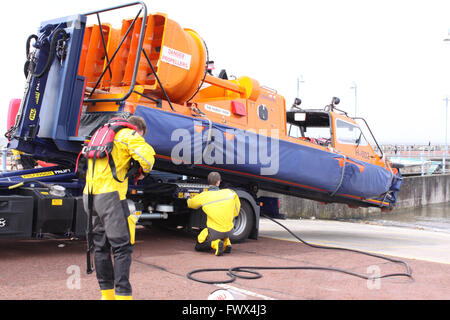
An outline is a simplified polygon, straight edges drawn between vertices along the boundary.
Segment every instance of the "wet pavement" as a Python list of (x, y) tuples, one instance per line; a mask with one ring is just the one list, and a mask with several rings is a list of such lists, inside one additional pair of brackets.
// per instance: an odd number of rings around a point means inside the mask
[(431, 231), (450, 233), (450, 204), (446, 203), (431, 205), (413, 209), (405, 209), (395, 210), (393, 213), (384, 215), (380, 218), (373, 218), (365, 220), (365, 222), (388, 226), (392, 226), (416, 229)]
[[(360, 221), (356, 223), (348, 222), (324, 220), (297, 220), (290, 219), (279, 221), (308, 243), (337, 247), (354, 249), (372, 253), (412, 259), (419, 259), (425, 261), (450, 264), (450, 254), (448, 254), (448, 248), (450, 248), (450, 233), (437, 232), (429, 231), (418, 228), (412, 228), (388, 226), (384, 226), (373, 223)], [(261, 234), (266, 237), (297, 242), (297, 240), (283, 229), (269, 220), (263, 219), (261, 222)]]
[[(280, 240), (287, 234), (269, 220), (262, 220), (260, 239), (233, 245), (232, 252), (221, 257), (193, 251), (195, 236), (186, 233), (156, 229), (138, 229), (133, 259), (131, 278), (134, 298), (138, 300), (206, 300), (214, 290), (225, 288), (238, 292), (242, 298), (249, 300), (412, 300), (450, 299), (450, 263), (436, 258), (440, 249), (441, 255), (447, 255), (450, 238), (436, 239), (418, 229), (412, 234), (397, 232), (397, 228), (350, 223), (319, 221), (281, 220), (307, 241), (334, 246), (348, 246), (388, 255), (405, 261), (412, 270), (413, 279), (401, 276), (382, 279), (364, 279), (340, 272), (326, 270), (259, 270), (263, 278), (254, 280), (240, 279), (228, 284), (206, 284), (187, 279), (186, 274), (193, 270), (203, 268), (229, 268), (239, 266), (251, 266), (318, 267), (337, 268), (367, 276), (406, 272), (403, 265), (351, 252), (313, 248), (299, 242)], [(0, 300), (95, 300), (99, 298), (99, 291), (95, 275), (85, 275), (85, 242), (81, 240), (44, 239), (40, 240), (0, 240)], [(223, 271), (195, 275), (204, 280), (229, 279)], [(435, 251), (431, 258), (421, 252), (420, 247), (426, 251)]]

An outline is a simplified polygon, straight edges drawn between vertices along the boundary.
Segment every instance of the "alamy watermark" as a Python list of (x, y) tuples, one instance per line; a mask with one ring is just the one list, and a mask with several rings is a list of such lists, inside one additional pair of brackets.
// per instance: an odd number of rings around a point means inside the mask
[(70, 265), (66, 270), (66, 274), (70, 275), (69, 276), (66, 281), (66, 287), (70, 290), (80, 290), (81, 288), (81, 269), (79, 266), (75, 265)]
[(369, 275), (369, 276), (366, 283), (368, 289), (371, 290), (377, 290), (381, 289), (381, 277), (380, 279), (381, 274), (381, 270), (379, 266), (375, 265), (370, 265), (372, 266), (367, 267), (366, 271)]
[(184, 164), (230, 165), (247, 165), (259, 167), (259, 174), (267, 176), (278, 174), (280, 164), (279, 153), (279, 129), (261, 129), (257, 131), (252, 129), (245, 130), (229, 128), (223, 131), (198, 121), (194, 121), (194, 127), (195, 129), (193, 134), (187, 129), (180, 128), (173, 131), (171, 135), (171, 141), (176, 143), (171, 152), (171, 156), (173, 163), (177, 165)]

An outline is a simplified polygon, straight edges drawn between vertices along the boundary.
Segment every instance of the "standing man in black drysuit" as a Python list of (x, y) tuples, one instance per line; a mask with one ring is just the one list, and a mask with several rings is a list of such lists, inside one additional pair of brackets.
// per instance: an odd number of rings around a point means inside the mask
[[(143, 137), (147, 130), (145, 120), (137, 116), (132, 116), (127, 121), (137, 128), (137, 132), (129, 128), (124, 128), (118, 131), (114, 138), (114, 143), (111, 154), (117, 173), (117, 177), (123, 182), (121, 183), (114, 178), (107, 158), (96, 159), (93, 173), (93, 160), (89, 159), (83, 198), (85, 211), (88, 212), (88, 194), (92, 193), (92, 234), (94, 246), (94, 263), (97, 277), (101, 291), (101, 300), (132, 300), (132, 289), (129, 279), (131, 260), (131, 255), (133, 250), (135, 226), (136, 221), (130, 213), (127, 205), (126, 196), (128, 188), (128, 179), (124, 179), (129, 169), (131, 159), (138, 161), (144, 173), (149, 173), (155, 161), (154, 157), (155, 153), (152, 147), (146, 143)], [(111, 251), (114, 258), (114, 264), (111, 258)]]

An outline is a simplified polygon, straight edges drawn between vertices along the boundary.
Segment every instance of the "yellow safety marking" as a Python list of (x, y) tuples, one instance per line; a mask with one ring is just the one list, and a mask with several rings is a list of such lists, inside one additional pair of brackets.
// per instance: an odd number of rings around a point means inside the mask
[(61, 199), (52, 199), (52, 206), (62, 206), (63, 202), (63, 200)]
[(37, 111), (36, 110), (34, 107), (33, 109), (31, 109), (29, 116), (29, 120), (34, 121), (36, 116)]
[(21, 177), (25, 179), (37, 178), (38, 177), (53, 176), (54, 174), (54, 172), (53, 171), (50, 171), (46, 172), (35, 173), (31, 174), (23, 175)]

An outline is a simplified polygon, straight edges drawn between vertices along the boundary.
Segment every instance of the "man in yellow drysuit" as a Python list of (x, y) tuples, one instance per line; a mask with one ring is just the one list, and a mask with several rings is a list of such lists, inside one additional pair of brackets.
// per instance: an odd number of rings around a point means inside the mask
[[(137, 128), (137, 132), (129, 128), (124, 128), (118, 131), (114, 138), (114, 144), (111, 153), (120, 182), (114, 179), (107, 157), (96, 160), (92, 176), (93, 162), (90, 158), (86, 175), (86, 185), (84, 190), (83, 199), (85, 211), (89, 211), (89, 193), (91, 193), (92, 221), (92, 235), (94, 247), (94, 263), (97, 277), (102, 295), (102, 300), (132, 300), (132, 289), (129, 280), (131, 261), (131, 255), (133, 250), (135, 226), (136, 221), (130, 213), (127, 205), (126, 196), (128, 188), (128, 179), (124, 179), (129, 169), (131, 159), (138, 161), (144, 173), (149, 173), (155, 161), (154, 157), (155, 153), (152, 147), (146, 143), (143, 137), (147, 130), (145, 121), (142, 117), (132, 116), (127, 120)], [(111, 257), (111, 251), (114, 257), (114, 265)]]
[(211, 186), (208, 191), (203, 192), (191, 199), (189, 194), (185, 194), (187, 201), (188, 207), (194, 209), (202, 208), (203, 212), (207, 215), (207, 226), (198, 236), (197, 243), (195, 247), (196, 251), (207, 251), (213, 249), (216, 256), (221, 256), (224, 252), (227, 253), (231, 252), (231, 243), (229, 237), (230, 233), (234, 226), (233, 219), (238, 216), (240, 209), (240, 201), (238, 196), (233, 190), (227, 189), (220, 190), (219, 186), (221, 182), (221, 177), (219, 173), (215, 172), (211, 172), (208, 176), (208, 184)]

